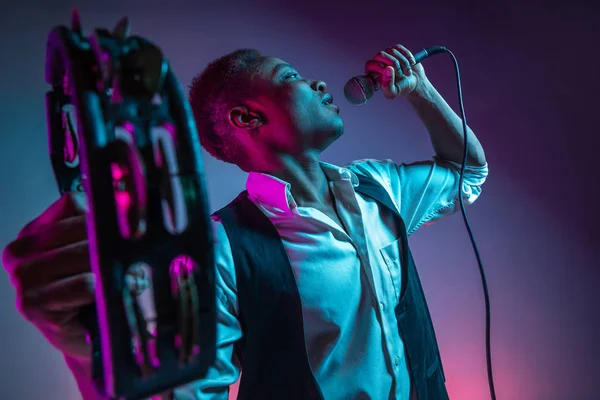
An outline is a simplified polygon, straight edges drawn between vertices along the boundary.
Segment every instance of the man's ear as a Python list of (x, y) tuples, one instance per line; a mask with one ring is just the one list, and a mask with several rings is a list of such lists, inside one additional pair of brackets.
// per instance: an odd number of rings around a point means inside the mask
[(260, 126), (264, 123), (264, 118), (258, 113), (251, 110), (245, 106), (236, 106), (230, 110), (229, 115), (229, 122), (235, 127), (245, 129), (254, 129)]

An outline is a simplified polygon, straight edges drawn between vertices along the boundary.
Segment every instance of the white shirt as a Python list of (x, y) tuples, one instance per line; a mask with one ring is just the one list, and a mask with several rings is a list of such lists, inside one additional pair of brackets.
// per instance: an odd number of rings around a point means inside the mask
[[(312, 370), (326, 400), (344, 399), (405, 400), (410, 399), (410, 383), (403, 342), (399, 334), (394, 309), (398, 303), (401, 285), (401, 267), (399, 259), (396, 227), (393, 213), (373, 200), (354, 192), (359, 180), (354, 172), (368, 175), (385, 187), (403, 217), (409, 235), (421, 227), (459, 210), (458, 185), (460, 165), (435, 158), (430, 161), (398, 165), (389, 160), (359, 160), (343, 168), (321, 162), (335, 200), (342, 227), (316, 208), (298, 207), (291, 194), (290, 184), (272, 176), (258, 173), (249, 173), (246, 186), (250, 200), (259, 207), (278, 231), (290, 261), (301, 299), (307, 353)], [(222, 224), (214, 218), (217, 289), (217, 360), (206, 378), (175, 391), (176, 399), (227, 399), (227, 388), (238, 379), (241, 369), (233, 353), (233, 343), (243, 336), (239, 322), (235, 271), (229, 242)], [(465, 168), (462, 193), (465, 204), (472, 204), (479, 196), (489, 170), (486, 166)]]

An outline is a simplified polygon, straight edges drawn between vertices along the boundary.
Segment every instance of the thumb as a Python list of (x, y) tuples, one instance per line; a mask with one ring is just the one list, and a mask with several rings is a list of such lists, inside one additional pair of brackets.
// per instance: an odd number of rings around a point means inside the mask
[(386, 98), (394, 98), (398, 95), (398, 90), (395, 84), (395, 75), (393, 67), (387, 66), (384, 70), (381, 79), (381, 83), (382, 89)]

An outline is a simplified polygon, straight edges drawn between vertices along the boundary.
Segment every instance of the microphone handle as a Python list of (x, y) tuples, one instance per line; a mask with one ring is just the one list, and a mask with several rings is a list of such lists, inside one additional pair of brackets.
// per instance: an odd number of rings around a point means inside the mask
[[(414, 65), (418, 64), (427, 58), (435, 54), (438, 54), (447, 51), (446, 47), (442, 46), (439, 46), (431, 46), (424, 48), (415, 54), (414, 55), (415, 61), (416, 61)], [(380, 89), (380, 85), (378, 81), (375, 76), (371, 74), (367, 74), (367, 76), (373, 86), (374, 90), (376, 91)]]
[(442, 46), (431, 46), (423, 49), (418, 52), (414, 55), (415, 60), (415, 64), (417, 64), (421, 62), (426, 58), (432, 55), (440, 53), (447, 51), (446, 47)]

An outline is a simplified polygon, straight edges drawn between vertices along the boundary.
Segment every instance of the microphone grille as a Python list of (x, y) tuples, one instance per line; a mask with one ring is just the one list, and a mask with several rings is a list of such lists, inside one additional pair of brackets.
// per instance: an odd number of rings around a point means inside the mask
[(349, 80), (344, 87), (344, 96), (351, 104), (356, 105), (361, 105), (366, 103), (373, 95), (375, 91), (373, 84), (370, 79), (366, 76), (356, 76)]

